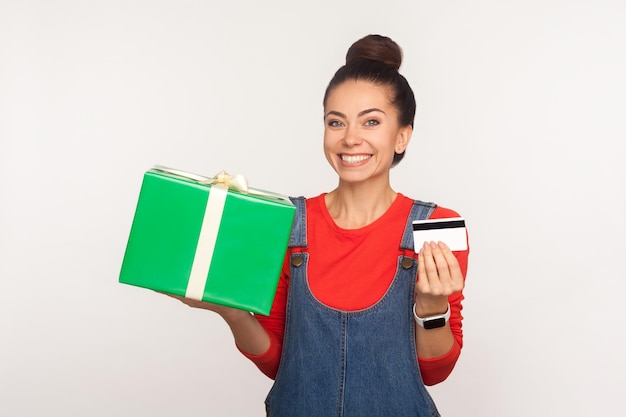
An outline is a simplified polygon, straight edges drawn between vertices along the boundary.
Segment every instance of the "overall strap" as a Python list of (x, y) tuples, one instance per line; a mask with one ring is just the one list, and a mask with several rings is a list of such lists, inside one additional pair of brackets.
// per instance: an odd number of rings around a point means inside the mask
[(307, 247), (306, 218), (306, 201), (305, 197), (290, 197), (290, 199), (296, 208), (296, 213), (294, 219), (288, 247), (290, 248), (301, 247)]
[(436, 203), (418, 201), (420, 200), (415, 200), (407, 220), (401, 244), (401, 249), (406, 250), (414, 251), (414, 242), (412, 220), (421, 220), (428, 219), (436, 207)]

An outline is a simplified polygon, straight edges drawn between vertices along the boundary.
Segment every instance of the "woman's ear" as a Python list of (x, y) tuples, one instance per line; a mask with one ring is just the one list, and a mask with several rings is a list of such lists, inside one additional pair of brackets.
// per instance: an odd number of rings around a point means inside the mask
[(409, 125), (400, 129), (396, 142), (395, 149), (394, 149), (397, 154), (400, 154), (404, 152), (408, 146), (412, 135), (412, 127)]

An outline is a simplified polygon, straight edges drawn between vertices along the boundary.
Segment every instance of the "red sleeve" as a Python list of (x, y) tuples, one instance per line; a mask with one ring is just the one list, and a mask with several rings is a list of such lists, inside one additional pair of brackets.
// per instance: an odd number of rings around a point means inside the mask
[(272, 308), (269, 316), (255, 315), (256, 318), (269, 335), (270, 339), (270, 345), (267, 351), (260, 355), (251, 355), (239, 350), (243, 355), (248, 358), (267, 376), (272, 379), (275, 379), (279, 366), (282, 349), (283, 340), (286, 317), (286, 309), (289, 280), (289, 263), (290, 253), (288, 251), (282, 271)]
[[(421, 373), (425, 385), (434, 385), (443, 381), (450, 375), (460, 355), (463, 344), (462, 319), (462, 302), (464, 298), (462, 292), (449, 295), (449, 301), (451, 312), (451, 316), (449, 321), (451, 330), (455, 340), (454, 344), (448, 353), (438, 358), (418, 358)], [(464, 279), (466, 276), (468, 267), (469, 243), (468, 244), (468, 250), (454, 252), (460, 266)], [(433, 212), (431, 216), (432, 219), (440, 218), (459, 217), (459, 214), (452, 210), (438, 206)]]

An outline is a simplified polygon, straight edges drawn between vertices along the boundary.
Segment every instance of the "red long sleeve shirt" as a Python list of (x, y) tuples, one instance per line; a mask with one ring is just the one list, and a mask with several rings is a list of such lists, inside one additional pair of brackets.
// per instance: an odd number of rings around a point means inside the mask
[[(322, 195), (306, 200), (307, 216), (307, 251), (310, 255), (307, 273), (309, 285), (314, 296), (328, 306), (347, 311), (361, 310), (373, 305), (384, 295), (395, 276), (398, 256), (403, 254), (400, 244), (413, 200), (399, 194), (385, 214), (371, 224), (359, 229), (343, 229), (337, 226), (329, 214)], [(286, 318), (285, 314), (289, 282), (289, 252), (286, 257), (270, 316), (255, 316), (270, 336), (270, 347), (263, 355), (243, 354), (253, 361), (262, 372), (274, 380), (279, 366)], [(449, 296), (451, 315), (449, 322), (456, 342), (447, 354), (437, 358), (417, 358), (425, 385), (433, 385), (446, 379), (451, 372), (459, 356), (462, 345), (461, 302), (463, 298), (462, 292)], [(436, 207), (430, 218), (459, 217), (458, 213), (442, 207)], [(465, 278), (469, 250), (455, 253)]]

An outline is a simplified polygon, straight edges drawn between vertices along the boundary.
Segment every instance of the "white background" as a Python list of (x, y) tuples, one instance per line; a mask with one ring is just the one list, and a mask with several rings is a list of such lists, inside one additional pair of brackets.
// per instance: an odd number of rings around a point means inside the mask
[(392, 186), (404, 194), (453, 208), (467, 218), (472, 248), (465, 300), (465, 345), (457, 368), (446, 382), (430, 389), (444, 416), (613, 416), (623, 412), (623, 391), (626, 386), (624, 284), (626, 152), (626, 3), (620, 0), (332, 1), (138, 1), (1, 1), (0, 5), (0, 416), (264, 416), (263, 400), (272, 382), (236, 351), (228, 329), (218, 317), (153, 293), (116, 282), (144, 170), (156, 163), (210, 175), (222, 169), (247, 175), (252, 186), (285, 194), (312, 196), (335, 187), (337, 179), (322, 155), (322, 94), (351, 42), (371, 32), (390, 36), (404, 48), (405, 60), (401, 72), (410, 80), (419, 101), (416, 128), (405, 160), (392, 173)]

